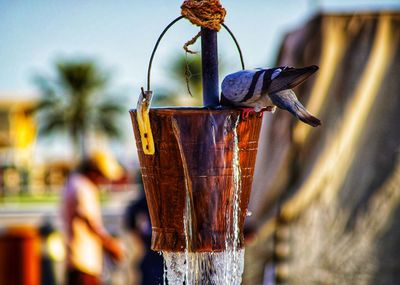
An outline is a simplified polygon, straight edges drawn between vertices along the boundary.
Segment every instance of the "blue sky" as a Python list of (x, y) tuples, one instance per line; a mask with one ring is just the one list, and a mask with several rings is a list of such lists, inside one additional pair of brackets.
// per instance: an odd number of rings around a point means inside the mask
[[(35, 74), (51, 74), (54, 62), (60, 58), (73, 58), (79, 56), (94, 58), (113, 75), (111, 90), (125, 95), (127, 109), (135, 106), (140, 87), (145, 85), (147, 66), (151, 51), (157, 38), (165, 26), (180, 14), (180, 6), (183, 0), (124, 1), (120, 0), (34, 0), (0, 0), (0, 99), (19, 98), (33, 96), (37, 91), (32, 79)], [(223, 5), (228, 11), (225, 22), (235, 34), (241, 45), (248, 68), (270, 65), (274, 62), (277, 50), (285, 33), (301, 26), (319, 9), (355, 11), (354, 10), (382, 9), (383, 6), (400, 9), (400, 0), (283, 0), (279, 1), (265, 0), (222, 0)], [(157, 86), (168, 87), (175, 82), (168, 73), (168, 65), (174, 57), (183, 54), (182, 45), (199, 31), (184, 19), (169, 31), (160, 46), (154, 62), (152, 80), (155, 84), (153, 90), (157, 91)], [(219, 34), (219, 52), (227, 73), (240, 69), (239, 59), (233, 43), (225, 31)], [(127, 151), (134, 153), (134, 143), (130, 136), (132, 132), (127, 132), (129, 139), (125, 148), (119, 148), (125, 157), (133, 157), (133, 154), (127, 156)], [(49, 144), (42, 144), (43, 150), (37, 152), (40, 159), (55, 157), (49, 150)], [(56, 154), (66, 153), (65, 144), (54, 144)], [(126, 125), (130, 130), (128, 116), (124, 116)]]
[[(36, 90), (31, 78), (36, 74), (49, 74), (55, 60), (59, 58), (70, 58), (81, 56), (93, 58), (113, 74), (113, 89), (123, 90), (133, 95), (132, 106), (140, 87), (145, 84), (147, 63), (153, 46), (162, 29), (173, 19), (179, 15), (181, 0), (125, 1), (108, 1), (104, 0), (80, 1), (76, 0), (60, 1), (50, 0), (22, 1), (0, 0), (0, 96), (7, 94), (32, 94)], [(313, 14), (318, 7), (341, 7), (347, 9), (368, 7), (379, 2), (379, 5), (399, 6), (399, 0), (391, 1), (342, 1), (293, 0), (277, 1), (266, 0), (262, 1), (250, 0), (246, 1), (226, 0), (222, 2), (228, 12), (225, 23), (232, 29), (242, 46), (247, 67), (258, 67), (272, 64), (284, 33), (299, 26)], [(156, 84), (168, 86), (171, 81), (166, 70), (173, 57), (183, 53), (181, 46), (196, 33), (197, 29), (186, 21), (182, 21), (166, 35), (155, 58), (153, 80)], [(219, 36), (219, 51), (226, 63), (227, 71), (234, 71), (240, 68), (239, 61), (234, 45), (224, 31)]]
[[(0, 1), (0, 93), (31, 93), (36, 89), (31, 80), (34, 74), (43, 73), (51, 73), (52, 64), (57, 58), (81, 56), (97, 59), (101, 65), (112, 72), (114, 87), (135, 92), (145, 83), (145, 76), (148, 60), (153, 46), (162, 29), (173, 19), (179, 15), (181, 0), (125, 1), (45, 1)], [(308, 12), (307, 1), (289, 1), (279, 1), (223, 1), (228, 12), (226, 23), (235, 33), (242, 47), (247, 65), (252, 68), (265, 65), (273, 61), (273, 53), (279, 44), (283, 31), (293, 28), (306, 18)], [(160, 47), (154, 62), (154, 83), (169, 85), (168, 74), (164, 73), (172, 57), (183, 53), (182, 45), (196, 33), (197, 29), (188, 22), (183, 20), (167, 34)], [(232, 70), (239, 69), (239, 60), (232, 42), (224, 31), (219, 38), (220, 52)]]

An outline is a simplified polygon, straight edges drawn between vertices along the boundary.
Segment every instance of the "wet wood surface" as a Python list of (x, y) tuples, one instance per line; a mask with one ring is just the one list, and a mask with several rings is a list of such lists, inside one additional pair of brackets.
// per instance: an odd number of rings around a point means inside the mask
[(221, 251), (225, 249), (227, 231), (231, 229), (233, 210), (234, 188), (234, 172), (233, 161), (235, 144), (234, 129), (237, 124), (239, 166), (240, 171), (239, 228), (239, 247), (243, 246), (243, 236), (242, 232), (251, 189), (258, 143), (259, 133), (262, 119), (254, 112), (244, 121), (241, 117), (241, 111), (233, 109), (215, 110), (209, 110), (202, 108), (170, 108), (168, 109), (150, 109), (150, 118), (155, 146), (155, 155), (145, 155), (141, 147), (140, 136), (136, 120), (135, 110), (130, 111), (134, 130), (146, 196), (149, 208), (152, 225), (152, 249), (158, 251), (184, 251), (186, 247), (184, 220), (186, 205), (186, 196), (189, 200), (192, 233), (189, 237), (190, 250), (197, 252)]

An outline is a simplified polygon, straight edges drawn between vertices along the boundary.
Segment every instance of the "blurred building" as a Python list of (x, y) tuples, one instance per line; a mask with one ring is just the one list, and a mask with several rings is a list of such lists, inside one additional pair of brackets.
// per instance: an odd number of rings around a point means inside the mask
[(0, 96), (0, 185), (2, 194), (17, 194), (25, 192), (38, 193), (53, 191), (60, 188), (64, 183), (66, 176), (72, 167), (71, 162), (65, 161), (37, 162), (34, 158), (36, 148), (37, 136), (37, 124), (33, 112), (37, 100), (35, 96), (26, 96), (7, 94)]
[(400, 265), (396, 254), (400, 249), (399, 213), (400, 205), (400, 134), (398, 125), (400, 121), (400, 80), (400, 12), (383, 10), (371, 12), (334, 12), (318, 14), (303, 26), (286, 35), (282, 44), (276, 65), (305, 66), (313, 64), (319, 65), (320, 69), (316, 75), (295, 90), (299, 98), (311, 112), (322, 120), (322, 126), (314, 129), (294, 120), (287, 112), (278, 112), (273, 116), (265, 115), (257, 163), (260, 167), (256, 171), (251, 200), (254, 220), (262, 221), (257, 241), (248, 251), (250, 268), (245, 275), (246, 284), (261, 284), (266, 267), (274, 263), (278, 284), (400, 284)]
[(0, 175), (1, 179), (0, 184), (3, 191), (18, 192), (22, 190), (27, 190), (25, 186), (29, 184), (29, 171), (32, 167), (32, 159), (36, 138), (36, 124), (32, 112), (33, 108), (36, 103), (34, 99), (19, 99), (10, 95), (0, 97)]

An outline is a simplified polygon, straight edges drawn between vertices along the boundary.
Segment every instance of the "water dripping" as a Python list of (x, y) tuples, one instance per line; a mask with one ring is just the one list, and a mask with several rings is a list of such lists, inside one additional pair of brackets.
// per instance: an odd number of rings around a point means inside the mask
[(243, 267), (244, 259), (243, 261), (244, 250), (239, 250), (240, 238), (239, 220), (240, 214), (240, 206), (241, 184), (241, 179), (239, 155), (239, 143), (237, 129), (240, 118), (238, 115), (233, 123), (232, 131), (233, 135), (233, 153), (232, 164), (233, 174), (232, 178), (233, 180), (233, 199), (232, 203), (233, 207), (232, 216), (227, 218), (227, 228), (225, 240), (226, 247), (225, 252), (227, 253), (225, 263), (224, 283), (220, 284), (234, 284), (236, 285), (241, 284), (241, 278), (243, 271)]
[[(175, 136), (177, 140), (184, 170), (186, 194), (186, 204), (184, 218), (184, 230), (186, 245), (185, 252), (163, 252), (163, 256), (165, 261), (164, 285), (198, 285), (202, 284), (219, 285), (240, 285), (244, 266), (244, 249), (239, 248), (240, 242), (240, 234), (239, 225), (240, 211), (241, 179), (239, 155), (239, 144), (237, 129), (239, 124), (240, 116), (230, 115), (226, 119), (223, 125), (223, 132), (224, 136), (233, 134), (232, 149), (232, 178), (232, 200), (233, 210), (227, 212), (226, 221), (225, 251), (219, 252), (195, 252), (191, 251), (193, 239), (193, 229), (195, 228), (196, 218), (193, 211), (192, 183), (190, 177), (182, 144), (180, 138), (180, 131), (178, 122), (173, 118), (172, 123)], [(218, 124), (215, 123), (214, 118), (210, 115), (212, 122), (212, 129), (213, 133), (218, 133)], [(214, 136), (212, 137), (214, 144), (216, 144)]]

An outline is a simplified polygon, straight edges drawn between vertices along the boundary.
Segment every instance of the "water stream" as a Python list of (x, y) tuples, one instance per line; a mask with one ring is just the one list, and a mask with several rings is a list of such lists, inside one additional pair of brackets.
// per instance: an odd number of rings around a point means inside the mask
[[(196, 217), (193, 209), (192, 180), (191, 182), (184, 150), (184, 146), (181, 142), (181, 137), (179, 123), (172, 117), (172, 122), (173, 130), (178, 142), (185, 177), (186, 195), (186, 204), (184, 218), (184, 227), (186, 247), (184, 252), (163, 252), (165, 266), (164, 277), (164, 285), (199, 285), (203, 284), (218, 285), (240, 285), (241, 283), (244, 266), (244, 249), (239, 248), (240, 242), (239, 219), (240, 213), (241, 178), (240, 169), (239, 152), (237, 128), (239, 123), (239, 116), (229, 115), (222, 126), (224, 135), (232, 134), (233, 140), (232, 162), (225, 162), (227, 166), (232, 167), (232, 192), (231, 199), (232, 211), (227, 211), (225, 218), (226, 222), (225, 237), (225, 250), (221, 252), (195, 252), (192, 250), (193, 234), (193, 229), (197, 228), (196, 221)], [(211, 124), (213, 134), (221, 131), (214, 129), (220, 127), (216, 124)], [(216, 144), (214, 135), (212, 137), (213, 143)]]

